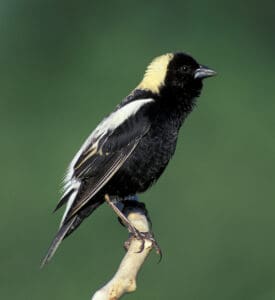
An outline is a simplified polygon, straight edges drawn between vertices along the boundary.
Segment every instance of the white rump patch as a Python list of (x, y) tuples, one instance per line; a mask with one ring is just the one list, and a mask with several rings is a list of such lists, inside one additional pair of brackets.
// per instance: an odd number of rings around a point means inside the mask
[(71, 208), (79, 189), (81, 183), (78, 181), (74, 180), (70, 187), (68, 187), (65, 193), (69, 192), (68, 191), (68, 189), (74, 189), (74, 191), (70, 196), (66, 205), (66, 208), (61, 221), (60, 226), (60, 227), (62, 226), (65, 219), (70, 209)]

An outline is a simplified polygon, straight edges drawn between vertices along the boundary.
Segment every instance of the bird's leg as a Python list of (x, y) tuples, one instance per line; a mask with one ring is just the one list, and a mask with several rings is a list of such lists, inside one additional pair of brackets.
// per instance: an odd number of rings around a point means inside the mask
[(130, 232), (131, 233), (138, 238), (139, 232), (130, 222), (127, 218), (117, 206), (113, 203), (108, 194), (107, 194), (104, 196), (105, 200), (108, 204), (113, 210), (117, 215), (123, 224), (123, 225), (127, 227)]
[(155, 239), (153, 234), (151, 230), (148, 232), (141, 232), (136, 229), (127, 218), (130, 214), (134, 212), (138, 212), (146, 217), (151, 226), (152, 224), (149, 215), (144, 203), (132, 200), (124, 200), (120, 202), (123, 206), (121, 210), (116, 206), (110, 198), (108, 194), (105, 195), (105, 200), (118, 216), (121, 223), (127, 227), (130, 233), (129, 239), (125, 242), (124, 246), (127, 250), (132, 238), (134, 237), (142, 242), (139, 252), (141, 252), (144, 250), (145, 240), (151, 241), (153, 246), (156, 250), (157, 254), (160, 254), (160, 261), (162, 257), (161, 249)]
[[(152, 245), (160, 256), (160, 261), (162, 258), (162, 252), (160, 247), (154, 237), (154, 235), (151, 229), (152, 227), (152, 223), (147, 209), (146, 208), (145, 204), (136, 200), (137, 201), (129, 200), (124, 200), (123, 202), (122, 200), (123, 206), (123, 210), (122, 208), (123, 213), (127, 218), (129, 217), (130, 218), (131, 213), (135, 212), (140, 212), (140, 214), (144, 215), (149, 223), (150, 225), (150, 231), (148, 232), (142, 232), (138, 231), (138, 237), (135, 237), (143, 242), (140, 249), (139, 252), (142, 252), (144, 248), (145, 240), (147, 240), (151, 241)], [(132, 237), (131, 235), (127, 242), (126, 240), (124, 247), (127, 249)]]

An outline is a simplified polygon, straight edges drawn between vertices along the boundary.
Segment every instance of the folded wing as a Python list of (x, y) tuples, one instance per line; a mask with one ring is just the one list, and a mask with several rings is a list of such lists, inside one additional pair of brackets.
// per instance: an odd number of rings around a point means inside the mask
[(149, 115), (154, 103), (154, 99), (140, 99), (131, 102), (119, 108), (101, 122), (88, 138), (75, 157), (69, 167), (65, 180), (65, 192), (56, 209), (67, 203), (67, 207), (61, 222), (61, 226), (67, 222), (81, 210), (106, 184), (121, 167), (134, 151), (140, 140), (149, 131), (151, 123)]

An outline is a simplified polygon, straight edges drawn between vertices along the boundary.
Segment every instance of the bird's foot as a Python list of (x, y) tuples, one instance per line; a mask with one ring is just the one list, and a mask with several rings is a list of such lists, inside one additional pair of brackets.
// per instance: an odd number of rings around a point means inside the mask
[(147, 210), (146, 209), (145, 204), (140, 202), (131, 200), (125, 200), (120, 202), (123, 204), (122, 212), (117, 206), (110, 198), (110, 197), (107, 193), (104, 198), (111, 208), (112, 208), (119, 218), (120, 223), (126, 227), (130, 233), (130, 237), (128, 239), (124, 244), (125, 251), (129, 249), (132, 239), (134, 238), (141, 241), (141, 245), (138, 253), (141, 253), (144, 249), (146, 240), (151, 242), (152, 246), (156, 251), (156, 253), (160, 255), (160, 261), (162, 258), (162, 252), (160, 247), (156, 241), (153, 234), (151, 230), (147, 232), (142, 232), (136, 229), (134, 225), (130, 221), (128, 218), (131, 213), (135, 212), (145, 216), (151, 228), (152, 224)]
[(150, 232), (141, 232), (137, 230), (137, 229), (133, 227), (134, 229), (132, 232), (132, 228), (129, 228), (130, 233), (130, 237), (128, 239), (124, 244), (125, 251), (126, 250), (128, 250), (132, 240), (134, 238), (141, 241), (141, 245), (139, 251), (136, 253), (141, 253), (144, 249), (146, 240), (151, 242), (152, 243), (152, 247), (155, 249), (157, 254), (160, 255), (160, 261), (162, 258), (162, 252), (160, 247), (155, 239), (153, 234)]

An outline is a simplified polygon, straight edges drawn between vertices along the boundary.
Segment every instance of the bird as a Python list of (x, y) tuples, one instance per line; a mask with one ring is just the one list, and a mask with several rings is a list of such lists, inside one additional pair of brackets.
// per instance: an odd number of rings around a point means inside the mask
[(174, 52), (165, 54), (157, 57), (149, 64), (141, 81), (135, 89), (117, 105), (113, 112), (106, 116), (91, 133), (74, 157), (67, 170), (64, 181), (64, 192), (54, 211), (66, 204), (66, 208), (61, 221), (59, 229), (42, 262), (41, 266), (45, 265), (52, 257), (63, 240), (77, 229), (79, 225), (101, 205), (107, 200), (112, 204), (111, 198), (120, 201), (144, 192), (152, 186), (161, 176), (175, 152), (180, 129), (186, 118), (194, 108), (202, 90), (204, 79), (216, 75), (214, 70), (200, 64), (190, 55), (184, 52)]

